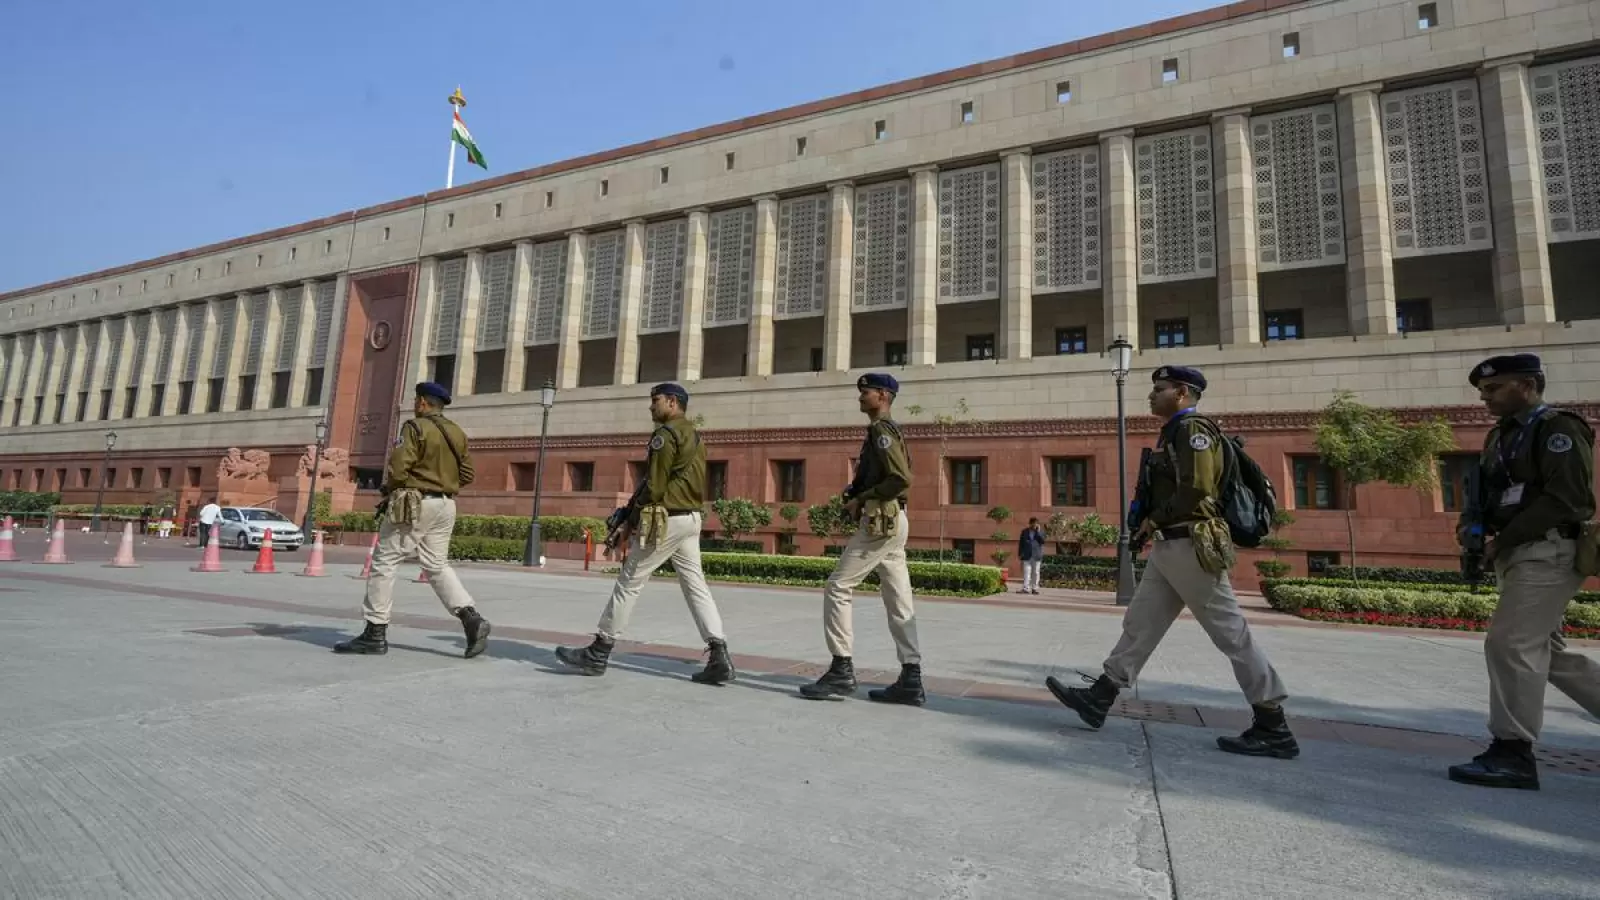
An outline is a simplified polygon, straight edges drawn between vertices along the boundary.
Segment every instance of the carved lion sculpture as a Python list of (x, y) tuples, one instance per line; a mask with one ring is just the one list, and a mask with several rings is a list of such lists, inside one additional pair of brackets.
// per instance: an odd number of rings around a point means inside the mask
[[(317, 475), (319, 479), (344, 480), (348, 478), (348, 466), (349, 456), (348, 451), (340, 448), (327, 448), (323, 450)], [(316, 445), (307, 445), (297, 463), (296, 475), (309, 476), (316, 453)]]
[(267, 452), (259, 450), (242, 451), (238, 448), (230, 448), (218, 465), (218, 477), (245, 480), (262, 480), (266, 478), (271, 458)]

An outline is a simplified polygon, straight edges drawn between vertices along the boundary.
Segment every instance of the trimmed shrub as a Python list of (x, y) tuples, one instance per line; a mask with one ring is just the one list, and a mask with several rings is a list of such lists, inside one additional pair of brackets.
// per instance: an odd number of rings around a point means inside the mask
[(764, 553), (765, 548), (763, 542), (759, 541), (733, 540), (722, 538), (702, 539), (700, 545), (702, 552), (714, 552), (759, 554)]
[[(906, 548), (905, 552), (908, 561), (913, 562), (919, 561), (941, 563), (941, 551), (936, 548)], [(942, 562), (946, 564), (960, 564), (960, 553), (952, 549), (944, 549), (942, 553)], [(836, 558), (842, 555), (843, 545), (829, 545), (824, 547), (823, 552), (825, 557)]]
[[(1264, 594), (1273, 608), (1310, 617), (1312, 612), (1343, 615), (1374, 614), (1378, 616), (1440, 623), (1421, 627), (1443, 627), (1482, 630), (1493, 613), (1499, 596), (1490, 592), (1473, 593), (1457, 590), (1334, 587), (1318, 584), (1306, 584), (1301, 580), (1274, 580), (1265, 583)], [(1600, 605), (1570, 602), (1563, 620), (1566, 629), (1583, 631), (1600, 629)], [(1379, 624), (1402, 624), (1397, 621), (1378, 621)]]
[(58, 505), (60, 500), (60, 493), (47, 492), (0, 491), (0, 513), (40, 513), (47, 512)]
[(450, 539), (449, 554), (452, 561), (510, 562), (518, 562), (522, 561), (526, 538), (519, 540), (472, 536), (464, 536), (457, 534)]
[[(55, 505), (49, 510), (59, 517), (66, 517), (87, 518), (92, 516), (94, 511), (94, 504), (71, 504), (69, 505)], [(141, 515), (143, 510), (143, 504), (107, 504), (102, 506), (101, 511), (102, 516), (118, 516), (137, 517)]]
[[(1355, 577), (1363, 582), (1371, 581), (1404, 584), (1424, 584), (1428, 585), (1451, 584), (1465, 584), (1464, 578), (1458, 570), (1425, 568), (1421, 567), (1371, 567), (1361, 566), (1354, 569)], [(1348, 584), (1352, 578), (1352, 567), (1344, 565), (1328, 566), (1326, 577), (1333, 580), (1342, 580)], [(1483, 583), (1491, 586), (1494, 582), (1494, 572), (1486, 569)]]
[[(453, 537), (477, 537), (526, 542), (529, 523), (528, 517), (465, 515), (457, 517)], [(584, 541), (584, 528), (590, 529), (598, 540), (603, 538), (605, 531), (603, 520), (588, 517), (540, 516), (542, 541), (558, 543), (575, 543)], [(369, 511), (353, 511), (340, 514), (338, 521), (344, 530), (361, 533), (375, 533), (378, 528), (375, 515)]]
[[(1370, 585), (1363, 583), (1362, 589), (1383, 590), (1397, 589), (1433, 593), (1471, 593), (1473, 588), (1463, 583), (1425, 584), (1407, 584), (1403, 586), (1379, 582), (1375, 582)], [(1314, 586), (1348, 590), (1353, 589), (1350, 581), (1327, 578), (1280, 578), (1269, 580), (1270, 584), (1286, 586)], [(1591, 604), (1600, 603), (1600, 591), (1579, 591), (1573, 599), (1578, 603)], [(1478, 594), (1498, 598), (1498, 589), (1489, 585), (1479, 585)]]
[[(703, 553), (702, 565), (707, 578), (800, 586), (823, 586), (837, 563), (829, 558), (741, 553)], [(948, 563), (943, 565), (912, 561), (908, 566), (913, 590), (984, 597), (1002, 590), (1001, 571), (995, 567)], [(880, 583), (875, 571), (865, 580), (864, 585), (875, 587)], [(663, 574), (675, 574), (670, 561), (659, 570)]]

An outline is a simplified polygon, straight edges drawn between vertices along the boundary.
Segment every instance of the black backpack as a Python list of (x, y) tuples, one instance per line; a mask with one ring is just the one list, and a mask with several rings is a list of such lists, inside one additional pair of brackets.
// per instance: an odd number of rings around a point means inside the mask
[(1211, 419), (1195, 414), (1210, 424), (1223, 437), (1224, 467), (1219, 500), (1220, 511), (1230, 530), (1232, 540), (1236, 546), (1249, 549), (1257, 548), (1270, 533), (1278, 507), (1275, 488), (1266, 473), (1243, 449), (1243, 437), (1228, 435)]

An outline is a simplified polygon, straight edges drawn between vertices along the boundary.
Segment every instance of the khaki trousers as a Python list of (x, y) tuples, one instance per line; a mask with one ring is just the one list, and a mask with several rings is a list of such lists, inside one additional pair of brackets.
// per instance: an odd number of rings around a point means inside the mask
[(1123, 635), (1104, 664), (1104, 673), (1119, 687), (1128, 689), (1181, 612), (1187, 607), (1218, 649), (1229, 659), (1241, 690), (1252, 705), (1277, 705), (1288, 695), (1278, 675), (1254, 639), (1239, 607), (1227, 572), (1212, 576), (1201, 568), (1190, 538), (1154, 542), (1148, 563), (1123, 620)]
[(1566, 608), (1584, 579), (1574, 568), (1576, 542), (1551, 531), (1541, 540), (1518, 546), (1494, 561), (1501, 596), (1488, 629), (1484, 650), (1490, 685), (1489, 731), (1496, 738), (1536, 742), (1542, 726), (1546, 682), (1564, 692), (1590, 714), (1600, 719), (1600, 664), (1581, 653), (1570, 652), (1560, 632)]
[(640, 545), (637, 535), (631, 538), (628, 557), (623, 564), (597, 628), (600, 634), (613, 641), (624, 632), (642, 588), (656, 570), (670, 559), (673, 563), (679, 585), (703, 641), (725, 640), (720, 614), (706, 583), (702, 567), (699, 540), (703, 519), (701, 512), (668, 517), (666, 532), (653, 547), (645, 548)]
[(874, 541), (867, 534), (864, 526), (859, 527), (843, 550), (839, 561), (827, 582), (824, 593), (825, 637), (830, 654), (837, 657), (851, 657), (853, 644), (852, 603), (854, 589), (876, 569), (879, 574), (881, 592), (887, 615), (889, 629), (901, 664), (920, 664), (912, 590), (904, 551), (909, 525), (903, 508), (898, 515), (896, 533), (884, 539)]
[(430, 585), (447, 610), (454, 614), (461, 608), (473, 606), (474, 602), (448, 563), (449, 544), (456, 518), (456, 501), (448, 498), (423, 498), (417, 523), (399, 526), (386, 518), (381, 525), (378, 544), (374, 551), (372, 570), (367, 582), (364, 608), (366, 621), (383, 625), (389, 624), (392, 605), (392, 591), (397, 567), (404, 558), (415, 555), (429, 578)]

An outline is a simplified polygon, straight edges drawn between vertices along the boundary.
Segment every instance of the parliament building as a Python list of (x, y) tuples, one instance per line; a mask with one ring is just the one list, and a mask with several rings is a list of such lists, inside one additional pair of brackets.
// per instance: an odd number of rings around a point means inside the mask
[[(1352, 507), (1363, 563), (1450, 565), (1465, 466), (1491, 423), (1465, 376), (1486, 355), (1534, 350), (1547, 362), (1550, 400), (1600, 419), (1600, 1), (1573, 0), (1246, 0), (1214, 9), (840, 96), (0, 295), (0, 490), (60, 490), (66, 503), (93, 503), (104, 467), (108, 504), (172, 497), (180, 508), (216, 491), (297, 514), (296, 467), (322, 419), (339, 463), (337, 507), (372, 508), (383, 463), (419, 380), (440, 380), (455, 392), (449, 412), (471, 435), (478, 480), (460, 499), (463, 513), (529, 514), (537, 480), (544, 514), (603, 515), (627, 496), (643, 472), (649, 384), (680, 380), (706, 433), (713, 494), (803, 510), (842, 490), (864, 430), (853, 383), (865, 370), (890, 370), (902, 385), (895, 415), (908, 427), (918, 481), (911, 495), (912, 546), (946, 545), (985, 562), (1030, 516), (1117, 517), (1117, 388), (1105, 347), (1121, 335), (1137, 348), (1127, 386), (1130, 468), (1156, 430), (1144, 407), (1150, 371), (1164, 363), (1201, 367), (1211, 384), (1203, 407), (1243, 436), (1295, 517), (1283, 557), (1302, 573), (1347, 559), (1346, 506)], [(1432, 492), (1364, 484), (1350, 496), (1312, 449), (1318, 412), (1342, 390), (1409, 418), (1445, 416), (1460, 442)], [(772, 549), (820, 552), (801, 514), (794, 536), (779, 516), (760, 538)], [(540, 471), (541, 387), (556, 388)], [(987, 514), (1003, 505), (1014, 517), (999, 527)]]

